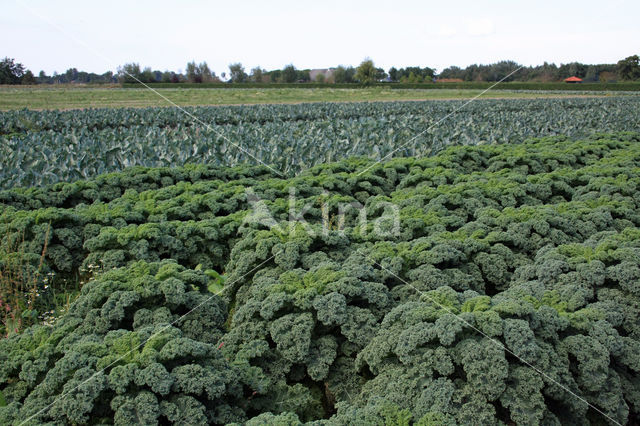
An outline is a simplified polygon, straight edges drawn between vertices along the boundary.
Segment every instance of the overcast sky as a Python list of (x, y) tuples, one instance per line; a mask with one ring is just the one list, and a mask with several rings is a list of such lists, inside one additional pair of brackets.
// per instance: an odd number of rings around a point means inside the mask
[(36, 74), (41, 70), (61, 73), (71, 67), (90, 72), (115, 71), (122, 63), (135, 62), (161, 70), (184, 70), (188, 60), (206, 61), (217, 74), (227, 71), (230, 63), (241, 62), (247, 71), (258, 65), (268, 70), (279, 68), (291, 63), (298, 68), (322, 68), (339, 65), (356, 65), (368, 56), (380, 67), (428, 66), (441, 70), (450, 65), (465, 66), (474, 63), (491, 63), (508, 58), (529, 66), (550, 62), (614, 63), (624, 57), (640, 53), (640, 1), (480, 1), (476, 0), (436, 1), (261, 0), (217, 1), (85, 1), (2, 0), (0, 23), (1, 56), (13, 57)]

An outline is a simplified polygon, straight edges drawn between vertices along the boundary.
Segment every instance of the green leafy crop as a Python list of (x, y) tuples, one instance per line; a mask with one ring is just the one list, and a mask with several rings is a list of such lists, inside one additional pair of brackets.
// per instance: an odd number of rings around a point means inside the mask
[[(286, 424), (340, 425), (345, 424), (425, 425), (484, 424), (637, 424), (640, 414), (640, 134), (623, 132), (573, 139), (564, 136), (525, 140), (520, 143), (450, 147), (431, 157), (396, 159), (376, 165), (363, 158), (318, 165), (290, 178), (280, 178), (262, 167), (218, 168), (213, 166), (166, 169), (133, 169), (88, 180), (39, 188), (5, 190), (0, 197), (0, 224), (10, 239), (23, 234), (22, 251), (38, 256), (50, 226), (43, 269), (68, 278), (95, 264), (103, 265), (65, 314), (52, 324), (35, 326), (0, 342), (0, 423), (5, 424)], [(376, 123), (359, 116), (359, 108), (345, 107), (340, 119)], [(292, 123), (304, 110), (283, 108)], [(387, 229), (397, 219), (396, 230)]]
[[(579, 138), (597, 131), (636, 131), (640, 112), (640, 97), (627, 96), (572, 99), (521, 99), (501, 100), (479, 99), (461, 109), (462, 101), (399, 102), (242, 106), (226, 106), (188, 108), (189, 116), (177, 108), (92, 109), (85, 111), (16, 111), (0, 112), (0, 188), (78, 181), (74, 184), (59, 186), (54, 194), (30, 191), (19, 199), (37, 206), (41, 197), (76, 202), (85, 199), (109, 200), (118, 197), (128, 190), (144, 191), (172, 185), (184, 180), (197, 180), (198, 175), (211, 176), (211, 166), (191, 166), (176, 172), (173, 167), (191, 164), (210, 165), (267, 164), (287, 176), (317, 166), (353, 156), (363, 156), (377, 161), (393, 152), (395, 156), (424, 156), (439, 152), (449, 146), (485, 145), (520, 142), (528, 138), (561, 134)], [(522, 150), (490, 167), (508, 167), (515, 171), (551, 171), (536, 168), (542, 155), (531, 157), (529, 152)], [(599, 153), (585, 151), (573, 158), (585, 158)], [(454, 111), (456, 120), (438, 121)], [(155, 167), (153, 171), (143, 171), (142, 167)], [(554, 166), (553, 158), (549, 158), (548, 168)], [(94, 181), (95, 176), (112, 173)], [(193, 116), (199, 117), (199, 124), (192, 121)]]

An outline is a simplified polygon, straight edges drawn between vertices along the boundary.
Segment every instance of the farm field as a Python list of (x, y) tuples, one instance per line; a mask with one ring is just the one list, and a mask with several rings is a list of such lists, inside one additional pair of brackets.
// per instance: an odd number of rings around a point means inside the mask
[(450, 145), (519, 143), (530, 137), (561, 135), (573, 137), (586, 136), (597, 131), (635, 131), (640, 127), (640, 97), (611, 97), (613, 98), (533, 100), (478, 100), (459, 110), (464, 101), (444, 101), (347, 104), (323, 103), (299, 105), (271, 105), (235, 107), (201, 107), (188, 110), (198, 121), (175, 108), (151, 109), (106, 109), (82, 111), (17, 111), (0, 113), (0, 188), (37, 185), (87, 178), (133, 166), (170, 167), (191, 163), (227, 165), (248, 164), (266, 164), (282, 175), (291, 176), (312, 166), (355, 156), (381, 159), (386, 157), (431, 155)]
[[(619, 132), (579, 138), (556, 136), (509, 143), (447, 147), (434, 156), (399, 158), (378, 164), (363, 158), (327, 163), (284, 178), (263, 166), (228, 167), (211, 165), (163, 168), (131, 168), (119, 173), (41, 188), (9, 189), (2, 193), (0, 223), (7, 242), (0, 257), (5, 273), (10, 266), (34, 273), (37, 291), (26, 312), (36, 312), (69, 280), (85, 281), (80, 293), (61, 314), (0, 341), (0, 424), (229, 424), (354, 424), (572, 424), (636, 423), (640, 412), (639, 243), (640, 133)], [(15, 325), (10, 311), (2, 322)]]
[[(373, 87), (368, 89), (358, 88), (211, 88), (154, 88), (157, 94), (145, 88), (106, 88), (92, 87), (72, 88), (68, 87), (56, 88), (1, 86), (0, 91), (0, 110), (27, 109), (75, 109), (92, 108), (161, 107), (172, 106), (170, 102), (160, 97), (158, 93), (180, 106), (281, 103), (326, 102), (359, 102), (442, 99), (464, 99), (473, 97), (482, 93), (483, 89), (396, 89)], [(620, 92), (576, 91), (535, 91), (493, 90), (482, 96), (488, 98), (529, 98), (596, 97), (620, 95)], [(639, 92), (622, 92), (636, 96)]]
[(276, 105), (187, 107), (195, 120), (176, 108), (107, 108), (67, 111), (12, 110), (0, 112), (0, 425), (71, 424), (301, 424), (322, 425), (369, 424), (409, 425), (502, 424), (640, 424), (640, 96), (561, 97), (552, 98), (455, 100), (346, 103), (334, 102)]

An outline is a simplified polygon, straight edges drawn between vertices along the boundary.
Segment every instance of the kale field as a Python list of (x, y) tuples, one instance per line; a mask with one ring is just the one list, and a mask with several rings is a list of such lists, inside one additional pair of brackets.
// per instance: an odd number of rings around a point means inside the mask
[(192, 108), (188, 110), (209, 126), (198, 124), (177, 109), (0, 112), (0, 333), (0, 425), (134, 424), (427, 425), (484, 424), (509, 425), (639, 424), (640, 416), (640, 97), (589, 99), (521, 100), (477, 100), (456, 113), (462, 102), (330, 104)]

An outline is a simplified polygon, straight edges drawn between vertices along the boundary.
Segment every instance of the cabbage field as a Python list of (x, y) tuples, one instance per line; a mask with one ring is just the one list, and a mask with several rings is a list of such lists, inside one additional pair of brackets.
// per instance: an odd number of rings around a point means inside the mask
[(176, 108), (110, 109), (75, 111), (26, 111), (0, 112), (0, 188), (37, 185), (88, 178), (136, 165), (154, 167), (174, 167), (190, 163), (222, 165), (267, 164), (288, 177), (312, 166), (353, 156), (363, 156), (379, 159), (394, 151), (394, 156), (424, 156), (440, 151), (444, 146), (520, 142), (527, 138), (562, 134), (573, 137), (586, 136), (594, 132), (637, 130), (640, 122), (640, 96), (610, 98), (535, 100), (477, 100), (461, 109), (463, 101), (402, 102), (381, 103), (272, 105), (237, 107), (203, 107), (187, 109), (199, 122)]
[[(595, 425), (640, 423), (640, 97), (585, 99), (475, 101), (442, 122), (461, 102), (334, 104), (199, 108), (189, 110), (210, 127), (195, 123), (177, 109), (0, 112), (0, 237), (0, 425), (160, 424), (397, 425)], [(29, 287), (10, 287), (18, 278), (28, 278)], [(394, 158), (376, 162), (395, 150)]]

